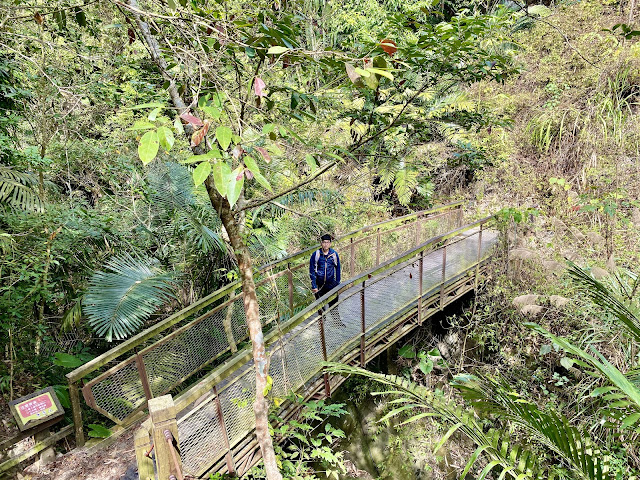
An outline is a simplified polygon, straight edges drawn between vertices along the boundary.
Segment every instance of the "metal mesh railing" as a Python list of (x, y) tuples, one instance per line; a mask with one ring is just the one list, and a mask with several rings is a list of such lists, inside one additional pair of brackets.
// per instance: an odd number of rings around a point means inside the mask
[[(348, 351), (361, 347), (361, 360), (365, 361), (365, 343), (399, 315), (416, 308), (419, 300), (431, 296), (465, 274), (487, 256), (497, 241), (497, 232), (474, 228), (460, 233), (443, 246), (435, 243), (425, 245), (371, 272), (361, 275), (290, 319), (291, 329), (283, 325), (285, 334), (274, 333), (274, 341), (269, 345), (270, 363), (269, 373), (274, 380), (271, 395), (281, 398), (315, 381), (322, 373), (322, 361), (340, 359)], [(217, 434), (224, 435), (213, 442), (231, 448), (252, 432), (255, 423), (251, 406), (254, 398), (255, 373), (251, 361), (233, 372), (219, 384), (219, 397), (213, 397), (194, 408), (211, 410), (210, 404), (218, 400), (223, 408), (219, 421), (226, 425), (225, 431), (218, 429), (202, 435), (200, 446), (193, 431), (202, 431), (197, 422), (200, 417), (191, 412), (184, 418), (178, 420), (181, 434), (185, 432), (189, 441), (182, 449), (182, 456), (186, 471), (194, 475), (200, 475), (226, 452), (220, 449), (212, 450), (208, 460), (203, 460), (201, 453)], [(328, 307), (328, 301), (338, 300), (332, 307)]]
[[(124, 423), (137, 411), (144, 407), (148, 399), (168, 392), (208, 365), (223, 360), (248, 338), (242, 294), (237, 290), (228, 290), (228, 297), (186, 315), (179, 328), (159, 339), (155, 338), (137, 355), (135, 364), (127, 359), (85, 385), (83, 391), (87, 404), (119, 423)], [(343, 282), (378, 265), (415, 246), (425, 239), (451, 230), (462, 223), (461, 208), (451, 208), (440, 212), (423, 214), (410, 218), (407, 222), (386, 230), (383, 223), (379, 228), (335, 242), (335, 248), (341, 256)], [(282, 322), (293, 316), (296, 311), (313, 302), (308, 273), (308, 262), (312, 251), (303, 256), (299, 255), (291, 262), (282, 262), (272, 265), (258, 277), (257, 289), (261, 318), (267, 332), (278, 322)]]

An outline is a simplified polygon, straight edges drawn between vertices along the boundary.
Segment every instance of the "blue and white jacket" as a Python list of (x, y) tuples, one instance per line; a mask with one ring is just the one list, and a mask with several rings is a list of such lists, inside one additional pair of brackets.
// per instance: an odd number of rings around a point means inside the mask
[(313, 289), (333, 288), (339, 284), (341, 280), (341, 273), (340, 260), (336, 251), (330, 248), (326, 256), (321, 249), (316, 250), (311, 256), (309, 266), (309, 273)]

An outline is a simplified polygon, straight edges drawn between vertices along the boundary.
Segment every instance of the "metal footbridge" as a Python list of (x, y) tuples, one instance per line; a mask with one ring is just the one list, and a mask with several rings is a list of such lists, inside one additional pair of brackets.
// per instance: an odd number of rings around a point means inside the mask
[[(476, 287), (499, 235), (492, 227), (493, 217), (465, 223), (461, 203), (454, 203), (369, 226), (341, 237), (333, 244), (341, 257), (343, 283), (320, 300), (314, 301), (308, 278), (308, 260), (315, 247), (260, 268), (256, 276), (263, 330), (270, 355), (269, 375), (274, 379), (270, 397), (284, 399), (293, 392), (308, 398), (325, 398), (345, 379), (325, 373), (322, 362), (336, 361), (363, 366), (432, 316)], [(174, 395), (175, 433), (183, 472), (198, 479), (215, 472), (245, 474), (259, 459), (252, 402), (255, 395), (255, 376), (239, 281), (234, 282), (184, 309), (68, 374), (77, 443), (83, 444), (81, 392), (86, 405), (124, 426), (143, 419), (148, 400), (170, 393)], [(298, 405), (284, 400), (279, 417), (287, 418), (295, 414)]]

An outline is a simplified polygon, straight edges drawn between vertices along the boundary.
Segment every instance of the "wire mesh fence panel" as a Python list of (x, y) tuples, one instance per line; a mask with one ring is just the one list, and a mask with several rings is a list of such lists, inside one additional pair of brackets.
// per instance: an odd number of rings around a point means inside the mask
[(309, 305), (315, 298), (310, 287), (311, 286), (309, 274), (308, 266), (306, 263), (303, 265), (292, 270), (293, 278), (294, 308), (303, 305)]
[(223, 440), (226, 434), (222, 427), (219, 417), (217, 404), (215, 396), (211, 396), (186, 416), (178, 420), (178, 427), (180, 455), (185, 473), (193, 475), (209, 466), (226, 453), (226, 444)]
[(124, 420), (146, 401), (144, 390), (135, 361), (130, 361), (113, 372), (101, 380), (89, 386), (97, 407), (101, 409), (120, 421)]
[(176, 385), (183, 379), (209, 362), (215, 357), (228, 349), (229, 343), (224, 327), (225, 309), (214, 312), (203, 320), (189, 328), (178, 332), (142, 352), (151, 390), (154, 396), (162, 395)]
[(350, 278), (370, 269), (376, 266), (376, 237), (370, 237), (360, 242), (353, 247), (354, 254), (352, 260), (353, 264), (353, 268), (352, 270), (350, 264), (350, 270), (348, 276)]
[(244, 300), (242, 295), (239, 295), (233, 302), (224, 309), (227, 322), (230, 321), (231, 327), (233, 334), (234, 341), (238, 343), (248, 338), (248, 330), (244, 306)]
[(294, 335), (288, 340), (286, 348), (286, 365), (288, 372), (295, 372), (295, 374), (288, 373), (291, 385), (295, 388), (299, 388), (311, 379), (323, 361), (322, 345), (318, 323), (318, 318), (311, 320), (301, 328), (295, 331)]
[(282, 300), (278, 287), (276, 282), (271, 280), (255, 288), (258, 300), (260, 313), (261, 323), (264, 325), (277, 318)]
[(243, 367), (241, 374), (233, 379), (219, 391), (219, 396), (226, 428), (230, 444), (233, 446), (245, 436), (247, 432), (252, 430), (255, 425), (255, 419), (253, 409), (253, 403), (255, 396), (255, 372), (251, 363)]
[(395, 312), (399, 311), (412, 302), (416, 300), (419, 294), (419, 264), (417, 260), (413, 260), (399, 268), (395, 268), (393, 273), (385, 276), (373, 282), (367, 282), (365, 292), (365, 326), (366, 332), (378, 326)]
[(360, 286), (357, 286), (340, 295), (338, 302), (323, 315), (323, 324), (328, 358), (332, 357), (337, 350), (352, 339), (359, 337), (361, 330), (362, 311)]

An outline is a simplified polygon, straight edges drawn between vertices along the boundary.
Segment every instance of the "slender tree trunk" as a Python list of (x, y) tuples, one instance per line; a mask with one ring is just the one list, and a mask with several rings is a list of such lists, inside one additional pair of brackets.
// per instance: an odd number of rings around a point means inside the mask
[[(257, 439), (259, 443), (268, 480), (282, 480), (277, 464), (272, 441), (269, 431), (268, 414), (268, 402), (264, 395), (268, 373), (268, 358), (264, 341), (250, 253), (247, 246), (243, 230), (244, 216), (242, 212), (234, 214), (226, 198), (222, 197), (216, 189), (211, 175), (205, 182), (211, 204), (219, 215), (228, 235), (237, 259), (242, 284), (245, 314), (252, 344), (254, 364), (256, 369), (256, 395), (254, 405)], [(187, 110), (187, 105), (177, 91), (174, 80), (167, 68), (167, 64), (161, 54), (159, 46), (148, 26), (137, 13), (138, 7), (136, 0), (129, 0), (136, 22), (152, 58), (160, 70), (163, 76), (170, 84), (167, 90), (176, 109), (181, 113)], [(194, 154), (206, 153), (204, 147), (205, 141), (193, 148)], [(191, 125), (185, 125), (185, 133), (190, 140), (193, 131)]]

